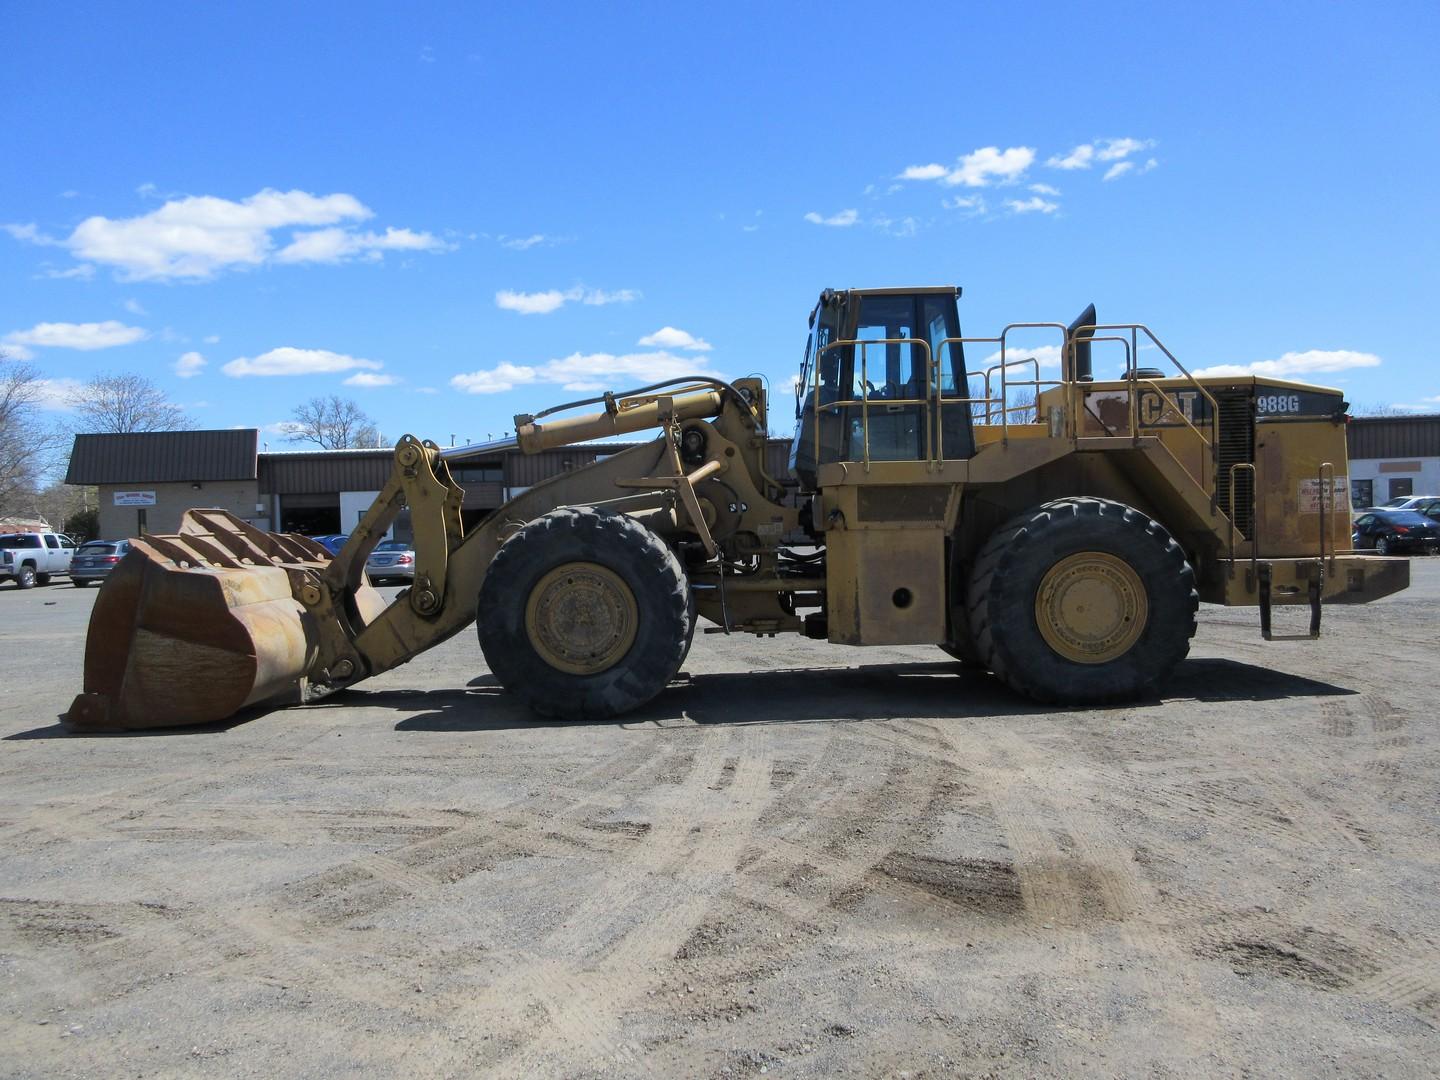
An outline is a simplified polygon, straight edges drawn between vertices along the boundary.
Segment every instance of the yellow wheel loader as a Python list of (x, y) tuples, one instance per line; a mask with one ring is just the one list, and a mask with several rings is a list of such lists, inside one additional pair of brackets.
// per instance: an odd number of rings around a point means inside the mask
[[(570, 719), (615, 717), (656, 697), (679, 671), (701, 619), (713, 633), (801, 634), (843, 645), (936, 645), (1040, 702), (1099, 703), (1153, 694), (1188, 650), (1199, 602), (1256, 606), (1267, 639), (1276, 605), (1308, 606), (1307, 636), (1318, 636), (1323, 603), (1371, 601), (1408, 586), (1406, 562), (1351, 553), (1344, 402), (1335, 390), (1264, 378), (1194, 378), (1143, 324), (1099, 324), (1092, 306), (1072, 323), (1015, 323), (993, 338), (962, 336), (955, 287), (824, 291), (811, 314), (788, 477), (766, 472), (767, 393), (761, 379), (684, 378), (517, 417), (512, 440), (448, 450), (407, 435), (397, 444), (390, 480), (336, 557), (302, 537), (264, 533), (222, 511), (190, 510), (175, 535), (140, 537), (99, 593), (88, 632), (84, 687), (67, 716), (76, 729), (145, 728), (218, 722), (252, 705), (308, 701), (395, 667), (475, 622), (486, 661), (501, 685), (541, 716)], [(652, 429), (658, 437), (531, 487), (466, 532), (450, 463), (509, 450), (532, 452)], [(364, 578), (365, 559), (404, 507), (409, 509), (416, 555), (414, 584), (387, 606)], [(1021, 335), (1052, 335), (1062, 360), (1053, 374), (1012, 342)], [(1105, 349), (1115, 378), (1096, 378), (1091, 355)], [(1141, 351), (1165, 358), (1166, 370), (1139, 366)], [(966, 368), (966, 350), (990, 357), (983, 371)]]

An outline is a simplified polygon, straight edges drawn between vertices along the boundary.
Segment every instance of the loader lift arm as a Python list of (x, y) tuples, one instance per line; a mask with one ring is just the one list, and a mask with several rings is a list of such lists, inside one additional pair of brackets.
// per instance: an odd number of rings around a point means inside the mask
[[(459, 511), (464, 492), (451, 478), (446, 456), (436, 444), (407, 435), (397, 444), (390, 478), (340, 552), (332, 560), (309, 540), (266, 533), (221, 511), (188, 511), (178, 536), (137, 539), (129, 585), (100, 594), (87, 645), (86, 686), (69, 713), (71, 726), (95, 728), (155, 727), (213, 722), (259, 702), (307, 701), (398, 666), (474, 622), (486, 574), (507, 539), (531, 522), (563, 507), (583, 507), (636, 519), (671, 545), (694, 544), (710, 558), (718, 552), (697, 487), (730, 471), (739, 454), (744, 489), (758, 511), (777, 508), (753, 487), (764, 445), (763, 415), (750, 401), (759, 390), (699, 378), (683, 380), (680, 394), (605, 395), (605, 411), (543, 424), (521, 417), (514, 446), (527, 452), (660, 427), (663, 436), (531, 487), (466, 534)], [(416, 577), (410, 589), (387, 607), (365, 580), (364, 562), (402, 510), (409, 508), (416, 552)], [(682, 425), (708, 421), (704, 461), (681, 460)], [(171, 687), (180, 682), (206, 692), (173, 694)], [(693, 628), (693, 614), (687, 613), (686, 641)]]

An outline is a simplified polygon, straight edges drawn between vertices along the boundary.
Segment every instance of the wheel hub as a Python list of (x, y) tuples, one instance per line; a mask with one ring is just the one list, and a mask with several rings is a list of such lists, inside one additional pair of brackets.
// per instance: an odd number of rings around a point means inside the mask
[(1067, 556), (1049, 569), (1041, 581), (1035, 599), (1035, 617), (1042, 637), (1056, 653), (1077, 663), (1098, 664), (1118, 659), (1131, 649), (1143, 632), (1148, 614), (1148, 599), (1142, 580), (1128, 563), (1109, 553), (1090, 551)]
[(611, 667), (624, 657), (635, 640), (638, 624), (638, 611), (633, 592), (620, 576), (602, 565), (585, 562), (570, 562), (559, 566), (546, 573), (533, 588), (526, 606), (525, 623), (529, 641), (544, 661), (558, 670), (579, 675), (597, 674)]

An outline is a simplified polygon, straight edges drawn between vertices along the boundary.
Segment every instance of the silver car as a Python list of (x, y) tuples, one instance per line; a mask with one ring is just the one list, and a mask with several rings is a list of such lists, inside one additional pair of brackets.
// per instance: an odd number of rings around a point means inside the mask
[(365, 562), (365, 569), (372, 583), (378, 584), (383, 580), (396, 580), (408, 583), (413, 582), (414, 576), (415, 554), (409, 541), (382, 541), (372, 552)]
[(79, 547), (71, 561), (69, 574), (73, 585), (78, 588), (84, 587), (93, 582), (101, 582), (130, 550), (129, 540), (101, 540), (86, 542)]

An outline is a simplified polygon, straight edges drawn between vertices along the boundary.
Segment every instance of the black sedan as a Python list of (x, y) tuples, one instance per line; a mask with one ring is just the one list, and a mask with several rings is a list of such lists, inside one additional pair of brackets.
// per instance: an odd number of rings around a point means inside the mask
[(1364, 512), (1354, 521), (1353, 540), (1356, 549), (1373, 549), (1380, 555), (1409, 552), (1432, 554), (1440, 551), (1440, 522), (1413, 510), (1391, 510), (1377, 509)]

